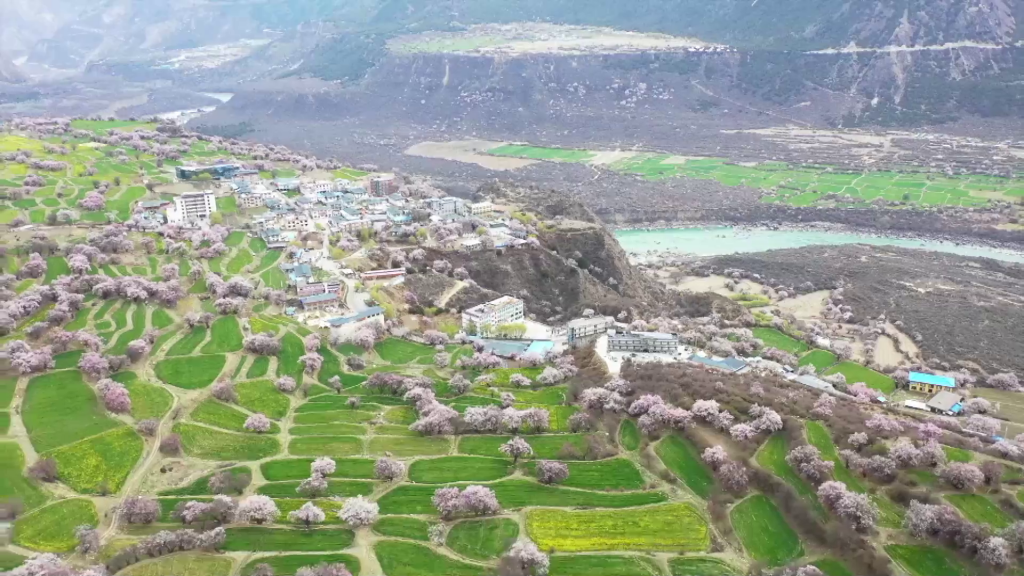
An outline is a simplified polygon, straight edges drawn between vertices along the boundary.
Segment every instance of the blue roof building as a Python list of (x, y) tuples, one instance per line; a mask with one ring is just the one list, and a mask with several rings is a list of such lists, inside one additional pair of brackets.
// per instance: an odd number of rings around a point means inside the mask
[(304, 309), (313, 309), (333, 304), (337, 302), (339, 297), (337, 293), (329, 292), (331, 293), (318, 294), (301, 298), (299, 300)]
[(910, 372), (908, 387), (910, 390), (932, 394), (945, 390), (950, 391), (956, 389), (956, 382), (954, 378), (950, 377), (918, 372)]
[(383, 317), (384, 309), (378, 306), (373, 306), (353, 315), (343, 317), (339, 317), (328, 320), (328, 324), (332, 327), (337, 327), (359, 322), (368, 319), (378, 316)]
[(709, 367), (728, 372), (734, 373), (738, 373), (747, 368), (747, 364), (738, 358), (732, 357), (719, 360), (705, 356), (693, 355), (689, 360), (705, 365)]

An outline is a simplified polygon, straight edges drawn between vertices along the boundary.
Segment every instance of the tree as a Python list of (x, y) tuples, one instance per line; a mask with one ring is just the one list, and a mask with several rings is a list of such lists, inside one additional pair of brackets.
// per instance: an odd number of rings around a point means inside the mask
[(266, 496), (260, 495), (253, 495), (242, 500), (238, 507), (237, 514), (238, 521), (260, 525), (273, 522), (279, 515), (279, 511), (276, 505), (272, 499)]
[[(280, 351), (281, 343), (270, 334), (255, 334), (245, 339), (243, 346), (245, 351), (253, 354), (265, 356), (276, 356)], [(188, 316), (185, 321), (188, 322)]]
[(211, 389), (211, 393), (213, 397), (223, 402), (230, 403), (237, 403), (238, 397), (233, 382), (227, 380), (223, 380), (214, 384)]
[(721, 465), (730, 460), (727, 452), (721, 446), (715, 445), (717, 446), (706, 448), (702, 454), (702, 460), (713, 470), (717, 470)]
[(289, 376), (282, 376), (276, 380), (275, 385), (281, 392), (288, 393), (294, 392), (297, 387), (295, 379)]
[(317, 498), (325, 496), (329, 490), (329, 486), (327, 480), (323, 477), (315, 474), (300, 483), (295, 491), (306, 498)]
[(384, 480), (390, 482), (397, 480), (403, 477), (405, 472), (405, 465), (398, 461), (384, 457), (378, 459), (375, 463), (374, 471), (376, 479)]
[(85, 556), (90, 556), (99, 552), (101, 545), (99, 532), (92, 525), (80, 525), (75, 528), (75, 535), (78, 541), (76, 551)]
[(495, 514), (500, 512), (501, 508), (495, 493), (491, 488), (477, 485), (470, 485), (465, 488), (459, 496), (459, 511), (475, 516)]
[(821, 484), (818, 491), (818, 496), (822, 503), (839, 517), (849, 522), (859, 531), (867, 531), (874, 527), (879, 515), (879, 511), (867, 494), (862, 494), (849, 491), (842, 482), (829, 481)]
[(524, 440), (520, 436), (515, 436), (507, 442), (501, 445), (499, 449), (501, 452), (513, 458), (513, 464), (516, 464), (520, 457), (527, 456), (533, 453), (532, 447)]
[(968, 417), (965, 429), (970, 431), (975, 432), (989, 436), (993, 436), (999, 433), (1001, 426), (998, 420), (978, 414), (975, 414)]
[(150, 524), (156, 521), (159, 517), (161, 512), (159, 505), (155, 499), (142, 496), (133, 496), (125, 499), (118, 507), (118, 511), (122, 519), (129, 524)]
[(132, 404), (129, 392), (122, 384), (109, 379), (102, 379), (97, 385), (97, 389), (107, 410), (114, 413), (123, 414), (131, 412)]
[(111, 372), (109, 362), (105, 357), (98, 353), (94, 352), (87, 352), (81, 356), (77, 365), (80, 370), (87, 375), (95, 379), (102, 378)]
[(261, 413), (256, 413), (249, 416), (243, 425), (244, 429), (258, 433), (266, 433), (271, 429), (272, 425), (270, 419)]
[(816, 485), (822, 483), (831, 473), (834, 467), (834, 463), (830, 461), (823, 461), (817, 448), (810, 445), (804, 445), (791, 450), (786, 457), (786, 462), (796, 470), (803, 477)]
[(251, 474), (247, 472), (243, 472), (230, 470), (222, 470), (212, 475), (208, 482), (208, 489), (214, 494), (242, 494), (251, 482)]
[(460, 490), (456, 487), (446, 487), (437, 489), (432, 498), (432, 503), (442, 519), (449, 519), (459, 512), (459, 502)]
[(983, 564), (997, 568), (1002, 568), (1008, 566), (1011, 560), (1009, 543), (1003, 538), (996, 536), (991, 536), (984, 541), (978, 549), (977, 558)]
[(569, 477), (570, 472), (568, 466), (564, 463), (556, 461), (543, 460), (536, 463), (536, 472), (538, 481), (544, 484), (550, 484), (561, 483)]
[(521, 574), (525, 576), (546, 576), (549, 570), (550, 560), (532, 541), (520, 540), (512, 545), (499, 564), (499, 573), (506, 574)]
[(172, 456), (180, 454), (182, 444), (180, 436), (175, 432), (164, 437), (161, 441), (159, 447), (159, 451), (163, 454)]
[(130, 341), (126, 349), (126, 354), (133, 363), (139, 361), (149, 353), (151, 347), (149, 343), (142, 339)]
[(379, 507), (377, 503), (369, 500), (362, 496), (347, 499), (339, 512), (338, 516), (351, 527), (355, 528), (373, 525), (377, 521), (379, 513)]
[(57, 463), (55, 459), (51, 458), (42, 458), (31, 465), (28, 469), (28, 475), (32, 478), (41, 481), (50, 483), (55, 482), (59, 479)]
[(323, 456), (316, 459), (311, 463), (311, 476), (327, 477), (335, 473), (336, 469), (336, 462), (330, 457)]
[(288, 517), (292, 522), (301, 523), (308, 529), (311, 525), (322, 523), (326, 518), (325, 513), (312, 502), (305, 502), (300, 508), (289, 513)]
[(939, 476), (957, 490), (972, 490), (983, 484), (984, 480), (984, 475), (978, 467), (970, 464), (959, 462), (951, 462), (938, 471)]
[(304, 366), (305, 373), (309, 374), (313, 374), (320, 370), (323, 363), (323, 357), (317, 353), (309, 353), (300, 357), (299, 360)]

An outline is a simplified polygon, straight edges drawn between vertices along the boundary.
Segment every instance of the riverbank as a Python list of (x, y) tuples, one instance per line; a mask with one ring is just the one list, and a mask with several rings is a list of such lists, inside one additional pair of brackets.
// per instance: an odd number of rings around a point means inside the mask
[(623, 249), (632, 257), (641, 261), (648, 261), (655, 258), (678, 258), (691, 259), (741, 253), (750, 253), (810, 246), (857, 244), (880, 246), (891, 246), (985, 258), (1024, 264), (1024, 252), (1017, 246), (971, 237), (934, 235), (900, 232), (882, 234), (841, 225), (815, 223), (800, 225), (780, 225), (768, 227), (723, 225), (681, 226), (610, 227)]

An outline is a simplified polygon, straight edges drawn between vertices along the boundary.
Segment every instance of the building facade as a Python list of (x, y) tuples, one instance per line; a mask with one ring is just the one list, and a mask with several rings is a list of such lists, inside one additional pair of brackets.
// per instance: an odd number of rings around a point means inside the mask
[(503, 296), (495, 300), (470, 308), (462, 313), (462, 325), (464, 330), (477, 333), (506, 324), (522, 322), (525, 320), (525, 308), (522, 300), (509, 296)]
[(676, 336), (672, 334), (651, 332), (624, 332), (608, 336), (608, 348), (609, 352), (648, 353), (656, 353), (673, 354), (677, 353), (679, 344)]
[(379, 176), (375, 177), (370, 180), (370, 193), (375, 196), (386, 196), (397, 191), (399, 186), (396, 177), (392, 175), (387, 176)]
[(474, 203), (469, 206), (469, 211), (472, 216), (486, 216), (492, 214), (494, 211), (494, 204), (488, 201)]
[(925, 373), (913, 372), (909, 372), (908, 385), (909, 390), (930, 394), (935, 394), (942, 391), (953, 391), (956, 387), (955, 378)]
[(300, 298), (300, 302), (304, 310), (317, 310), (336, 305), (339, 301), (339, 295), (335, 293), (323, 293)]
[(614, 326), (615, 322), (614, 318), (597, 316), (592, 318), (581, 318), (570, 321), (567, 325), (566, 331), (567, 337), (567, 342), (570, 346), (574, 346), (581, 342), (590, 340), (599, 335), (606, 334), (608, 330)]
[(211, 214), (216, 211), (216, 201), (212, 192), (195, 192), (185, 194), (175, 197), (173, 209), (168, 210), (168, 221), (175, 224), (198, 223), (208, 222)]

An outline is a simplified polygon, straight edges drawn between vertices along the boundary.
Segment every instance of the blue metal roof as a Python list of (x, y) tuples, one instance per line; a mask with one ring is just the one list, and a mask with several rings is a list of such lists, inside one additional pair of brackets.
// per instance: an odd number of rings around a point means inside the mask
[(732, 357), (721, 360), (716, 360), (712, 358), (695, 355), (690, 358), (690, 360), (715, 368), (731, 372), (736, 372), (744, 368), (748, 365), (743, 361), (737, 358)]
[(299, 299), (304, 305), (307, 304), (337, 300), (339, 296), (335, 293), (323, 293), (301, 298)]
[(378, 306), (373, 306), (351, 316), (334, 318), (327, 321), (330, 326), (340, 326), (363, 320), (372, 316), (380, 315), (384, 313), (384, 309)]
[(941, 376), (932, 374), (915, 372), (909, 372), (909, 379), (910, 382), (941, 386), (949, 388), (955, 388), (956, 384), (955, 379), (951, 377)]

